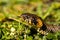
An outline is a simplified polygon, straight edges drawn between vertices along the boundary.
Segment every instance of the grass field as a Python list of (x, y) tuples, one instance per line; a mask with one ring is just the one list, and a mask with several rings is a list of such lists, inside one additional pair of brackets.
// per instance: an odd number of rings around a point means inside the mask
[[(60, 0), (0, 0), (0, 40), (60, 40)], [(33, 34), (33, 36), (32, 35), (29, 35), (31, 32), (30, 28), (29, 28), (30, 26), (26, 27), (27, 25), (26, 25), (27, 23), (24, 22), (21, 22), (20, 18), (17, 17), (20, 16), (21, 14), (24, 14), (24, 13), (31, 13), (31, 14), (34, 14), (42, 18), (43, 21), (49, 29), (51, 27), (51, 28), (54, 31), (54, 33), (53, 32), (52, 33), (51, 32), (47, 32), (47, 34), (46, 35), (42, 35), (41, 33), (38, 32), (39, 33)], [(6, 20), (6, 18), (9, 19), (9, 20)], [(12, 20), (10, 20), (11, 18)], [(31, 26), (32, 28), (33, 26)], [(53, 28), (54, 26), (55, 28)], [(58, 30), (57, 32), (56, 30)], [(59, 28), (59, 29), (56, 28)], [(47, 31), (48, 31), (48, 30)], [(35, 32), (34, 33), (35, 33)]]

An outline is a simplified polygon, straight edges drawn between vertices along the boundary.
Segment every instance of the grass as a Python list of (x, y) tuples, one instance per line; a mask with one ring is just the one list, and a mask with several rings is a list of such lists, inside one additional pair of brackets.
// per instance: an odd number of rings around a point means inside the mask
[[(27, 27), (27, 23), (24, 22), (21, 22), (20, 18), (17, 18), (17, 16), (20, 16), (22, 13), (28, 12), (28, 13), (31, 13), (34, 14), (42, 18), (44, 22), (50, 25), (51, 24), (51, 25), (57, 25), (58, 26), (60, 25), (60, 3), (56, 1), (56, 2), (55, 1), (52, 1), (52, 3), (50, 2), (50, 4), (49, 3), (47, 3), (47, 0), (46, 3), (44, 3), (45, 1), (43, 2), (43, 1), (39, 1), (39, 0), (14, 0), (12, 1), (12, 0), (6, 0), (4, 1), (4, 0), (0, 0), (0, 40), (59, 40), (60, 39), (60, 31), (59, 32), (58, 31), (54, 33), (50, 33), (50, 32), (48, 32), (48, 35), (45, 35), (43, 36), (43, 35), (41, 35), (41, 33), (34, 34), (33, 36), (31, 35), (29, 36), (30, 32), (31, 32), (30, 27), (33, 27), (30, 25)], [(7, 19), (5, 22), (2, 22), (2, 20), (5, 20), (5, 18), (8, 18), (8, 19), (13, 19), (13, 21), (8, 21)], [(34, 11), (34, 10), (36, 10)], [(34, 8), (35, 8), (35, 9)]]

